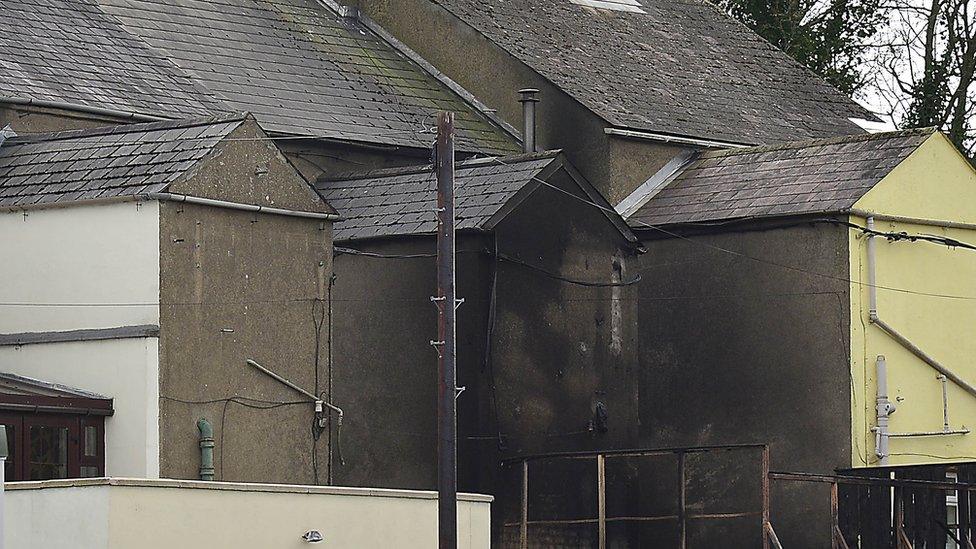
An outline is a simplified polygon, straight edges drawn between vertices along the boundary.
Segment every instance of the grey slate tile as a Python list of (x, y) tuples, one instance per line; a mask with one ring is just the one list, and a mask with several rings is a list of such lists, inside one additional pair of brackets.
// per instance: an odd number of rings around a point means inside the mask
[(433, 0), (615, 126), (665, 133), (754, 144), (862, 133), (848, 118), (855, 117), (871, 119), (873, 115), (724, 13), (712, 3), (702, 0), (640, 0), (644, 14), (594, 9), (563, 0)]
[[(200, 158), (243, 122), (245, 118), (238, 116), (222, 119), (213, 118), (129, 125), (17, 137), (7, 140), (0, 148), (0, 163), (14, 172), (20, 170), (23, 175), (0, 175), (0, 205), (18, 205), (79, 200), (140, 194), (149, 185), (164, 189), (199, 160), (178, 161), (175, 157), (163, 158), (167, 153), (152, 153), (160, 142), (175, 140), (192, 145), (192, 155)], [(119, 137), (124, 137), (129, 144), (119, 147)], [(197, 139), (205, 133), (209, 137)]]
[(849, 208), (935, 132), (931, 128), (870, 135), (862, 135), (815, 141), (794, 142), (774, 146), (707, 152), (683, 169), (681, 173), (629, 217), (628, 221), (634, 229), (647, 225), (726, 220), (743, 217), (834, 212)]
[[(334, 238), (338, 241), (402, 235), (431, 234), (436, 230), (436, 196), (431, 168), (427, 166), (389, 169), (337, 177), (324, 177), (314, 184), (320, 195), (342, 215), (343, 219), (333, 224)], [(479, 229), (519, 191), (532, 181), (533, 177), (558, 159), (558, 153), (550, 152), (510, 157), (477, 159), (458, 163), (456, 169), (456, 213), (459, 228)]]

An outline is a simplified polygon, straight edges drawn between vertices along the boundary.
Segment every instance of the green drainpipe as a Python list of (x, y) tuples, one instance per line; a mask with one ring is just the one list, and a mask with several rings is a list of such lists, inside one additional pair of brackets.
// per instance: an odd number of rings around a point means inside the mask
[(200, 480), (209, 481), (213, 481), (215, 472), (213, 455), (215, 446), (212, 426), (208, 420), (201, 418), (197, 424), (199, 431), (200, 460), (201, 460), (199, 475)]

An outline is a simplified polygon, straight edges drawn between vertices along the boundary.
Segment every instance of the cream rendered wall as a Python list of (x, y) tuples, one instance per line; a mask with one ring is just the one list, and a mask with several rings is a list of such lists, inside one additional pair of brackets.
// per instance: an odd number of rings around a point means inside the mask
[[(159, 203), (151, 201), (78, 204), (72, 206), (0, 213), (0, 333), (61, 331), (159, 323)], [(74, 386), (115, 398), (115, 416), (106, 419), (106, 474), (158, 478), (158, 338), (148, 338), (0, 347), (0, 370)]]
[(159, 323), (159, 202), (149, 201), (93, 204), (0, 213), (0, 323), (0, 333), (55, 331)]
[(113, 397), (115, 414), (105, 419), (106, 437), (106, 475), (151, 478), (159, 478), (159, 429), (158, 338), (133, 338), (114, 340), (41, 344), (0, 347), (0, 371), (12, 373), (65, 384)]
[[(437, 493), (416, 491), (354, 488), (215, 483), (192, 481), (133, 481), (121, 479), (95, 479), (76, 481), (49, 481), (37, 483), (13, 483), (7, 493), (7, 546), (22, 549), (132, 549), (170, 549), (177, 546), (186, 549), (234, 548), (239, 549), (298, 549), (310, 546), (299, 538), (308, 530), (318, 530), (326, 540), (316, 546), (324, 548), (428, 548), (437, 546)], [(486, 549), (490, 546), (490, 496), (460, 495), (458, 504), (459, 548)], [(45, 507), (56, 512), (35, 512)]]
[[(879, 317), (971, 385), (976, 383), (976, 251), (923, 242), (888, 241), (880, 237), (876, 241), (878, 300)], [(899, 407), (890, 420), (890, 432), (939, 431), (943, 428), (942, 390), (936, 372), (868, 321), (868, 301), (866, 239), (853, 229), (850, 233), (852, 314), (851, 335), (853, 467), (878, 466), (874, 437), (876, 384), (875, 361), (878, 354), (886, 356), (888, 368), (888, 395)], [(880, 214), (976, 224), (976, 172), (944, 137), (935, 133), (856, 204), (854, 208)], [(890, 464), (923, 464), (976, 459), (976, 432), (964, 435), (890, 439)], [(950, 382), (948, 392), (950, 428), (976, 428), (976, 398)], [(976, 245), (976, 230), (947, 228), (898, 222), (876, 221), (876, 230), (944, 236)], [(866, 219), (851, 216), (850, 221), (864, 226)]]

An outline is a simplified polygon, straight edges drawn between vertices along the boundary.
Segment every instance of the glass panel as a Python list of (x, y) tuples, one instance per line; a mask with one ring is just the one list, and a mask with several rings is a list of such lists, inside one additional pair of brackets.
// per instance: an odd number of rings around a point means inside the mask
[(80, 476), (83, 478), (91, 478), (100, 477), (98, 467), (92, 466), (81, 466), (80, 471)]
[(4, 465), (4, 470), (5, 480), (9, 481), (14, 480), (18, 480), (15, 475), (14, 471), (16, 451), (15, 427), (12, 425), (2, 425), (5, 429), (7, 440), (8, 457), (7, 458)]
[(41, 480), (61, 478), (67, 478), (68, 427), (32, 425), (29, 430), (29, 443), (28, 476), (29, 480)]
[(97, 427), (90, 425), (84, 427), (84, 455), (87, 457), (95, 457), (98, 455), (97, 432)]

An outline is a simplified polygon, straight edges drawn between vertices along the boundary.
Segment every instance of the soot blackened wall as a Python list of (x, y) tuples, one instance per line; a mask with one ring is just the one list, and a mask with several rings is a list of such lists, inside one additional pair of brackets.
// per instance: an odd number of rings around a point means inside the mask
[[(642, 446), (657, 447), (770, 442), (773, 470), (829, 473), (851, 462), (851, 382), (849, 366), (849, 295), (846, 281), (849, 277), (846, 229), (830, 225), (805, 225), (784, 228), (689, 235), (687, 239), (645, 240), (648, 252), (643, 258), (644, 281), (640, 285), (640, 437)], [(827, 491), (797, 484), (774, 484), (772, 522), (786, 547), (822, 547), (828, 528)], [(742, 463), (731, 471), (753, 471), (758, 455), (741, 452)], [(645, 501), (653, 503), (654, 485), (643, 481)], [(713, 526), (699, 533), (704, 536), (728, 531)], [(742, 499), (742, 506), (758, 509), (758, 501)]]
[[(436, 488), (436, 414), (437, 354), (429, 342), (437, 339), (437, 311), (430, 299), (436, 292), (436, 274), (434, 257), (401, 257), (413, 255), (431, 256), (436, 252), (434, 236), (343, 242), (337, 246), (393, 257), (381, 258), (339, 252), (335, 260), (336, 276), (332, 291), (334, 353), (332, 379), (335, 397), (346, 412), (341, 451), (345, 464), (337, 464), (337, 483), (350, 485), (426, 489)], [(457, 246), (458, 296), (466, 300), (458, 310), (458, 384), (467, 388), (459, 399), (459, 484), (463, 490), (473, 490), (477, 469), (470, 466), (484, 441), (474, 437), (470, 426), (478, 424), (478, 378), (486, 339), (487, 243), (485, 235), (461, 234)]]

